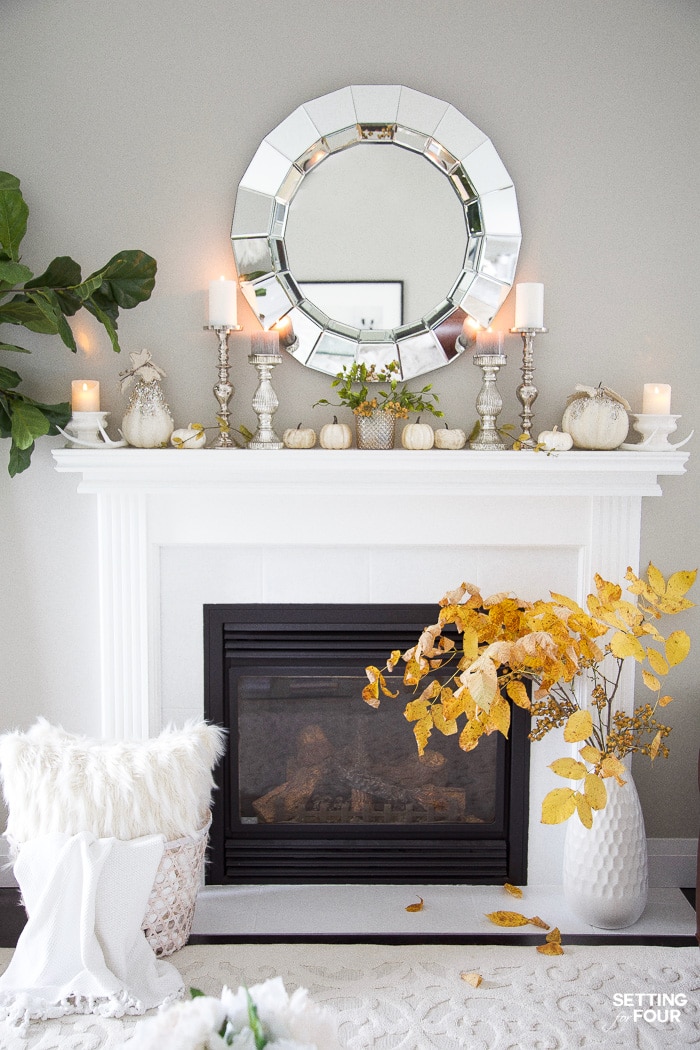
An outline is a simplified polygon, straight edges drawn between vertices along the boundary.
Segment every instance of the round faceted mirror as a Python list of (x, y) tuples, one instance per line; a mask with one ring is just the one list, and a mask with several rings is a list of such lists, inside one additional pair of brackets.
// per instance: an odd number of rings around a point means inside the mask
[(467, 315), (483, 326), (489, 325), (512, 286), (520, 243), (520, 228), (514, 187), (488, 137), (449, 104), (402, 86), (350, 86), (307, 103), (296, 110), (264, 139), (239, 184), (231, 238), (242, 290), (265, 329), (284, 323), (286, 348), (302, 363), (333, 375), (356, 360), (381, 367), (396, 359), (406, 379), (450, 362), (461, 350), (456, 338)]

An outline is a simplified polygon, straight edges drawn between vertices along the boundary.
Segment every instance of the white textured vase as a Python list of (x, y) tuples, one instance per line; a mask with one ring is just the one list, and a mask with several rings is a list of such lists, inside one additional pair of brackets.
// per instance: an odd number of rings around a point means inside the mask
[(564, 895), (570, 908), (578, 916), (594, 927), (608, 929), (624, 928), (635, 923), (643, 913), (648, 895), (648, 867), (646, 837), (642, 811), (634, 781), (629, 774), (626, 783), (621, 787), (613, 777), (605, 780), (609, 798), (605, 809), (594, 813), (592, 829), (586, 829), (575, 814), (568, 822), (564, 851), (563, 874)]

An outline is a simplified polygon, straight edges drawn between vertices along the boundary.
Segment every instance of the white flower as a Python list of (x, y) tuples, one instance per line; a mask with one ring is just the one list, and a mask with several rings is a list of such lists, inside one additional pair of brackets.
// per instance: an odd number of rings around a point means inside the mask
[(329, 1013), (310, 1002), (306, 989), (298, 989), (289, 997), (280, 976), (249, 988), (240, 987), (236, 993), (224, 986), (220, 1000), (204, 996), (166, 1008), (157, 1016), (138, 1024), (133, 1042), (129, 1044), (130, 1050), (225, 1050), (228, 1046), (234, 1050), (256, 1050), (255, 1036), (250, 1026), (248, 993), (254, 1004), (266, 1039), (265, 1050), (341, 1050), (334, 1021)]
[(136, 1028), (134, 1038), (130, 1044), (130, 1050), (202, 1050), (223, 1050), (225, 1044), (217, 1034), (225, 1020), (225, 1011), (221, 1000), (203, 996), (168, 1006), (155, 1016), (139, 1023)]

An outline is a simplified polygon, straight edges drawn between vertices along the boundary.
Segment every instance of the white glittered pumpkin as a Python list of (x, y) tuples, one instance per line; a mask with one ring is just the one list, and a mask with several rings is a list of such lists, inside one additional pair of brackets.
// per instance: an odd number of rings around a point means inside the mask
[(321, 446), (325, 449), (344, 449), (349, 448), (352, 444), (352, 430), (347, 424), (339, 423), (334, 415), (333, 423), (325, 424), (321, 429), (319, 438)]
[(180, 428), (173, 431), (170, 438), (171, 445), (176, 448), (187, 449), (201, 448), (205, 446), (207, 438), (204, 428), (201, 424), (191, 424), (186, 428)]
[(434, 435), (435, 447), (442, 449), (456, 450), (464, 447), (467, 439), (465, 431), (459, 428), (453, 428), (451, 429), (447, 427), (436, 430)]
[(630, 406), (624, 398), (608, 388), (577, 385), (574, 393), (567, 400), (567, 406), (562, 417), (562, 430), (571, 435), (575, 446), (582, 449), (595, 450), (610, 450), (618, 448), (625, 440), (629, 427), (629, 416)]
[(543, 431), (538, 435), (537, 444), (541, 446), (546, 452), (566, 451), (572, 449), (573, 441), (572, 435), (565, 431), (560, 431), (556, 426), (551, 430), (547, 431)]
[(283, 433), (283, 442), (286, 447), (292, 449), (303, 449), (312, 448), (316, 442), (316, 432), (311, 428), (304, 428), (300, 422), (296, 428), (288, 428)]
[(432, 427), (428, 424), (422, 424), (419, 417), (417, 421), (406, 425), (403, 430), (401, 438), (403, 447), (410, 450), (426, 450), (433, 447), (435, 435)]

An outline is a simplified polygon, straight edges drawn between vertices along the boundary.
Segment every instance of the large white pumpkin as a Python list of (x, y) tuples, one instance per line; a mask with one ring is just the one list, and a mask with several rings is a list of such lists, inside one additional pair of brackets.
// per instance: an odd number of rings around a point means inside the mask
[(624, 398), (608, 388), (577, 385), (574, 393), (568, 398), (562, 421), (562, 430), (571, 435), (574, 444), (577, 448), (591, 450), (610, 450), (618, 448), (626, 439), (629, 427), (629, 416), (630, 406)]

